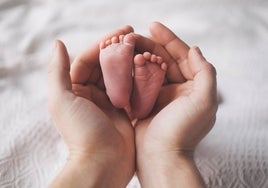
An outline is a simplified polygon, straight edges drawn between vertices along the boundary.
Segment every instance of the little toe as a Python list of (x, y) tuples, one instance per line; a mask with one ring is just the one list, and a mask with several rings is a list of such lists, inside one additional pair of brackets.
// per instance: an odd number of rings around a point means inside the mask
[(107, 45), (103, 42), (100, 42), (99, 47), (101, 50), (105, 48), (106, 46)]
[(106, 40), (105, 43), (106, 47), (112, 44), (112, 42), (109, 38), (109, 40)]
[(161, 69), (164, 71), (167, 71), (167, 66), (168, 68), (167, 63), (163, 62), (161, 65)]
[(112, 44), (112, 43), (111, 39), (108, 39), (108, 40), (100, 42), (99, 47), (101, 48), (99, 49), (104, 49), (108, 46)]

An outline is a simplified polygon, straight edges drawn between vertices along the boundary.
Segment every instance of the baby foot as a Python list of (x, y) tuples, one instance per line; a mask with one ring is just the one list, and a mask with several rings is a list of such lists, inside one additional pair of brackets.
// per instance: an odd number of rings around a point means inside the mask
[(131, 105), (133, 116), (139, 118), (143, 118), (147, 116), (151, 111), (158, 96), (158, 94), (164, 81), (165, 75), (167, 68), (167, 64), (163, 62), (162, 58), (148, 52), (143, 53), (145, 54), (139, 54), (135, 56), (134, 61), (134, 75), (133, 92), (131, 98)]
[(135, 45), (135, 40), (134, 35), (132, 33), (125, 35), (120, 35), (119, 37), (115, 36), (108, 40), (101, 43), (100, 46), (100, 63), (103, 74), (104, 83), (106, 88), (106, 92), (110, 99), (113, 105), (118, 108), (123, 108), (129, 105), (130, 96), (132, 91), (132, 70), (134, 53)]

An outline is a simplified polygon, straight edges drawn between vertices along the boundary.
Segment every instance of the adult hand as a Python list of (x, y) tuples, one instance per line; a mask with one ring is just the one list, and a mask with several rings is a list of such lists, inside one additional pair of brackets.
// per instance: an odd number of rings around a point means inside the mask
[(169, 69), (167, 72), (167, 82), (160, 92), (159, 97), (156, 103), (151, 116), (143, 120), (139, 120), (136, 124), (135, 132), (136, 136), (137, 168), (137, 173), (143, 187), (205, 187), (202, 179), (193, 161), (193, 156), (195, 148), (201, 139), (207, 134), (214, 124), (216, 116), (217, 107), (216, 86), (216, 72), (214, 67), (206, 61), (197, 47), (190, 48), (182, 41), (170, 30), (162, 24), (155, 22), (150, 27), (152, 38), (158, 44), (154, 44), (149, 42), (147, 44), (152, 51), (159, 55), (157, 52), (163, 46), (169, 55), (163, 54), (165, 62), (168, 62)]
[[(70, 75), (70, 65), (68, 53), (63, 43), (57, 40), (54, 55), (49, 67), (49, 108), (57, 129), (65, 142), (69, 149), (69, 155), (68, 160), (63, 170), (53, 183), (51, 187), (125, 187), (132, 177), (135, 169), (134, 134), (133, 128), (125, 112), (114, 108), (102, 88), (100, 78), (101, 72), (93, 71), (98, 69), (98, 45), (96, 45), (87, 52), (78, 57), (72, 65), (72, 79)], [(111, 33), (111, 35), (128, 33), (133, 31), (131, 27), (126, 27), (121, 30)]]

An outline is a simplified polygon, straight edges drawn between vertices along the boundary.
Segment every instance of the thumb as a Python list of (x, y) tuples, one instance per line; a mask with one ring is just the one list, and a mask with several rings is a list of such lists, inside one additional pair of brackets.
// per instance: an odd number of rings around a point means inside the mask
[(197, 98), (201, 99), (204, 103), (208, 105), (208, 106), (215, 105), (217, 98), (217, 91), (216, 74), (216, 70), (212, 64), (208, 63), (206, 59), (203, 56), (199, 48), (198, 47), (194, 47), (189, 50), (188, 57), (190, 66), (192, 73), (194, 76), (194, 81), (195, 85), (194, 87), (196, 91), (195, 93), (197, 96)]
[(48, 76), (49, 92), (50, 95), (56, 95), (61, 94), (61, 93), (72, 89), (72, 87), (70, 75), (70, 65), (69, 56), (66, 48), (63, 42), (56, 40), (55, 45), (54, 54), (50, 63), (49, 66)]
[(64, 100), (67, 93), (71, 92), (72, 88), (71, 80), (70, 75), (70, 65), (69, 56), (66, 48), (62, 41), (56, 41), (55, 44), (54, 54), (49, 65), (48, 70), (48, 87), (49, 93), (48, 91), (49, 99), (49, 107), (52, 112), (56, 111), (63, 102), (62, 100)]

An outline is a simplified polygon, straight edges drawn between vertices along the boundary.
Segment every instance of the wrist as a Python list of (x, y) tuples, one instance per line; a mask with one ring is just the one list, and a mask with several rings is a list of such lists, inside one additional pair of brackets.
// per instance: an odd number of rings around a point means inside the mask
[(103, 172), (99, 167), (98, 169), (98, 165), (96, 162), (81, 158), (75, 158), (69, 157), (64, 167), (60, 173), (56, 178), (53, 183), (52, 182), (51, 188), (65, 187), (67, 188), (76, 187), (105, 187), (100, 184), (103, 183), (99, 180), (102, 180)]
[[(129, 180), (124, 179), (120, 179), (116, 176), (119, 174), (115, 172), (116, 170), (120, 171), (120, 165), (118, 161), (116, 161), (112, 158), (106, 157), (104, 160), (104, 157), (99, 155), (83, 156), (78, 156), (71, 155), (68, 159), (64, 167), (58, 176), (54, 181), (51, 186), (51, 188), (58, 188), (62, 187), (71, 188), (75, 187), (88, 188), (94, 188), (96, 187), (101, 188), (108, 187), (112, 188), (125, 187)], [(117, 170), (116, 168), (117, 165)]]
[(157, 187), (183, 187), (188, 188), (186, 187), (197, 188), (204, 188), (205, 186), (204, 182), (197, 168), (193, 158), (193, 152), (184, 152), (180, 153), (176, 152), (172, 152), (168, 153), (153, 154), (152, 152), (149, 156), (147, 154), (143, 156), (139, 156), (137, 160), (138, 160), (138, 168), (137, 173), (140, 181), (143, 187), (148, 187), (152, 188)]

